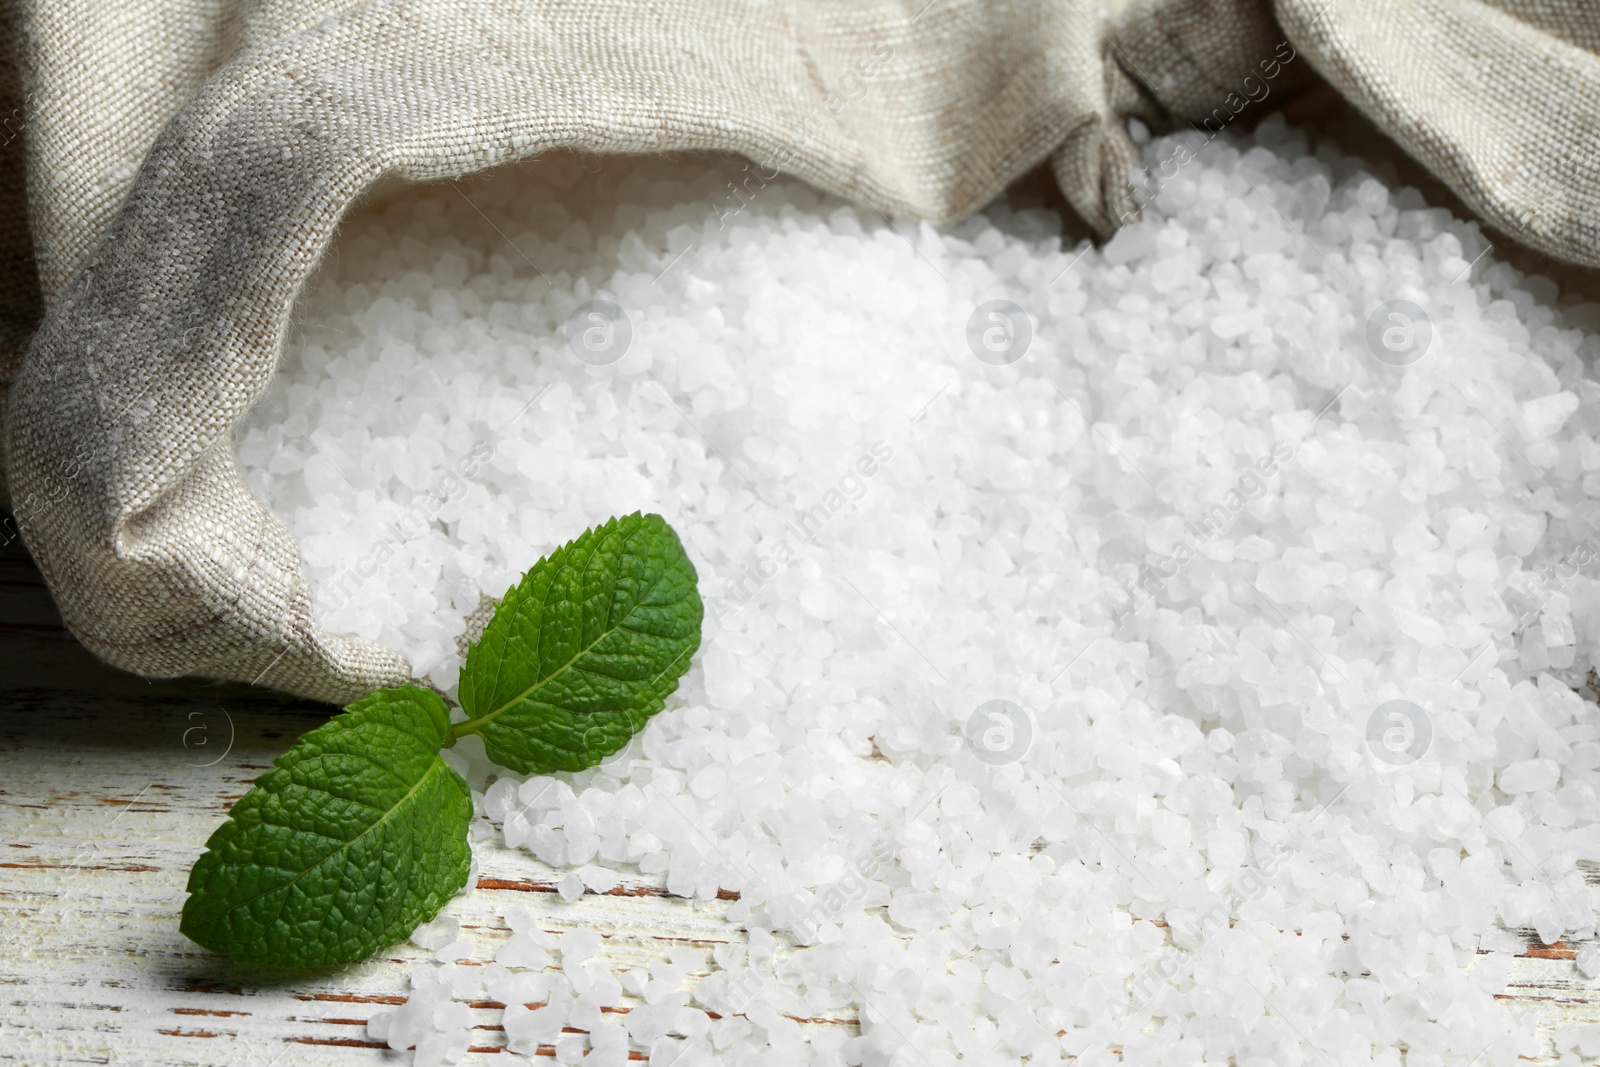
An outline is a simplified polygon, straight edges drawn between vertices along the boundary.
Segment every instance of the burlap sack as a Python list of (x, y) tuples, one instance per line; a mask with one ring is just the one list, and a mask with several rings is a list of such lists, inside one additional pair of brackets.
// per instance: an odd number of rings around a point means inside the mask
[(293, 538), (245, 487), (232, 452), (232, 431), (272, 376), (293, 303), (351, 201), (382, 177), (439, 180), (564, 146), (613, 153), (724, 149), (890, 213), (950, 222), (978, 208), (1029, 167), (1049, 158), (1070, 204), (1102, 235), (1137, 212), (1148, 176), (1128, 182), (1137, 157), (1123, 119), (1220, 130), (1248, 108), (1269, 108), (1320, 72), (1485, 217), (1533, 246), (1580, 263), (1596, 260), (1600, 18), (1587, 0), (1469, 3), (1363, 0), (1155, 0), (1106, 21), (1089, 0), (926, 0), (806, 3), (795, 0), (373, 0), (37, 0), (9, 9), (21, 77), (0, 74), (0, 99), (24, 121), (0, 175), (15, 174), (20, 146), (28, 181), (0, 198), (0, 378), (9, 381), (2, 440), (13, 508), (69, 626), (88, 647), (115, 664), (149, 675), (196, 674), (253, 681), (337, 703), (409, 676), (403, 658), (360, 637), (318, 631)]

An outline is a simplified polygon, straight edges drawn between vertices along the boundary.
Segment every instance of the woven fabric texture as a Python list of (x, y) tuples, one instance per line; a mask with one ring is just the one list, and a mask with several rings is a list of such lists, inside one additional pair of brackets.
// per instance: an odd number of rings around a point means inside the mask
[(1409, 0), (1142, 0), (1110, 20), (1089, 0), (652, 0), (377, 0), (341, 3), (306, 0), (4, 0), (15, 53), (0, 57), (0, 105), (14, 110), (22, 133), (0, 164), (0, 336), (4, 466), (17, 519), (73, 633), (109, 662), (149, 676), (192, 674), (257, 682), (339, 703), (410, 676), (402, 657), (361, 637), (318, 630), (292, 535), (246, 488), (232, 451), (233, 431), (273, 375), (294, 302), (352, 201), (382, 178), (438, 181), (561, 147), (607, 153), (725, 150), (891, 214), (949, 222), (975, 211), (1028, 169), (1048, 159), (1071, 206), (1102, 236), (1138, 213), (1137, 156), (1124, 120), (1219, 129), (1248, 106), (1266, 108), (1319, 76), (1335, 86), (1490, 222), (1529, 245), (1577, 263), (1600, 264), (1600, 8), (1586, 0)]

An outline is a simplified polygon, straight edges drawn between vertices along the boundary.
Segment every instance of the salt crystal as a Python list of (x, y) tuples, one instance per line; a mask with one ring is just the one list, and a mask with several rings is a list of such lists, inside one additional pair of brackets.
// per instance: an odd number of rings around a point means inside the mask
[(514, 935), (503, 944), (496, 954), (495, 961), (507, 967), (539, 969), (549, 966), (552, 961), (548, 953), (527, 934), (519, 933)]
[(569, 1007), (567, 1024), (571, 1027), (591, 1032), (601, 1022), (600, 1006), (597, 1000), (586, 993), (580, 992), (578, 999)]
[(576, 872), (585, 887), (590, 891), (604, 894), (616, 887), (620, 880), (619, 872), (604, 867), (592, 866), (587, 866)]
[(470, 1047), (471, 1037), (469, 1033), (462, 1031), (430, 1034), (418, 1043), (413, 1060), (414, 1067), (443, 1067), (460, 1063)]
[(673, 1021), (677, 1011), (678, 1005), (671, 1003), (636, 1006), (626, 1017), (625, 1024), (634, 1042), (641, 1045), (649, 1046), (666, 1034)]
[(511, 972), (501, 967), (502, 973), (496, 976), (486, 976), (485, 985), (489, 998), (507, 1004), (532, 1004), (545, 1002), (550, 996), (553, 976), (543, 972), (531, 973), (524, 971)]
[(1357, 202), (1363, 212), (1370, 216), (1377, 217), (1388, 204), (1388, 189), (1376, 179), (1368, 178), (1360, 183), (1355, 192)]
[(410, 941), (425, 949), (438, 950), (455, 941), (460, 929), (460, 921), (450, 915), (441, 915), (430, 922), (419, 927), (411, 933)]
[(369, 1036), (378, 1041), (386, 1043), (392, 1022), (397, 1013), (397, 1009), (387, 1008), (383, 1008), (373, 1011), (368, 1020), (366, 1028)]
[(532, 1009), (520, 1004), (511, 1004), (504, 1011), (502, 1021), (507, 1037), (507, 1042), (512, 1051), (528, 1055), (534, 1054), (539, 1046), (553, 1045), (565, 1022), (567, 1008), (563, 1005), (552, 1004)]
[(1155, 251), (1155, 228), (1149, 224), (1134, 224), (1120, 229), (1106, 245), (1102, 252), (1107, 262), (1114, 264), (1123, 264), (1140, 261)]
[(597, 1024), (590, 1032), (591, 1051), (585, 1062), (591, 1063), (592, 1067), (623, 1067), (628, 1061), (628, 1034), (621, 1023), (609, 1020), (605, 1020)]
[(1510, 842), (1520, 837), (1526, 825), (1526, 818), (1518, 809), (1508, 806), (1503, 806), (1494, 809), (1485, 815), (1483, 821), (1486, 829), (1494, 836), (1502, 840)]
[(465, 939), (457, 939), (439, 948), (435, 954), (435, 959), (445, 963), (449, 963), (470, 958), (473, 950), (472, 942)]
[(563, 1034), (555, 1039), (554, 1057), (556, 1063), (569, 1066), (581, 1062), (584, 1058), (583, 1046), (584, 1042), (582, 1035), (574, 1034)]
[(1537, 793), (1553, 789), (1560, 776), (1560, 766), (1556, 761), (1548, 759), (1532, 759), (1511, 764), (1500, 771), (1496, 781), (1501, 791), (1508, 793)]
[(914, 930), (929, 930), (941, 925), (947, 914), (948, 910), (940, 894), (909, 892), (896, 895), (890, 902), (889, 915), (896, 923)]
[(514, 906), (507, 909), (504, 915), (506, 925), (517, 934), (525, 935), (535, 944), (545, 948), (552, 948), (558, 943), (556, 938), (542, 929), (535, 914), (529, 909), (523, 906)]
[(684, 1044), (676, 1039), (662, 1037), (653, 1042), (649, 1048), (648, 1060), (652, 1067), (669, 1067), (683, 1057), (684, 1049)]
[(1579, 398), (1571, 392), (1559, 392), (1524, 402), (1520, 416), (1521, 427), (1527, 440), (1531, 442), (1542, 441), (1556, 433), (1579, 407)]

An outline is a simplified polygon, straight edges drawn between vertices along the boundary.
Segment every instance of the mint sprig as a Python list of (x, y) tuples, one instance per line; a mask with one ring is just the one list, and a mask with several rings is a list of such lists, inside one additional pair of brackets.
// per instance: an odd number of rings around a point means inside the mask
[(399, 939), (430, 917), (465, 884), (471, 858), (465, 835), (473, 809), (467, 784), (438, 754), (449, 733), (449, 712), (438, 695), (415, 686), (376, 692), (306, 736), (238, 801), (191, 872), (181, 928), (193, 941), (246, 962), (274, 962), (291, 966), (334, 965), (355, 961)]
[(468, 785), (439, 755), (463, 735), (479, 733), (492, 760), (522, 774), (582, 770), (618, 750), (664, 706), (699, 646), (703, 613), (695, 571), (675, 533), (660, 515), (634, 513), (589, 530), (538, 563), (507, 594), (465, 661), (459, 687), (466, 720), (453, 725), (439, 695), (410, 685), (372, 693), (303, 738), (233, 808), (191, 871), (180, 930), (197, 943), (245, 962), (328, 968), (359, 960), (404, 938), (464, 886), (471, 861), (466, 831), (472, 814)]
[(520, 773), (539, 774), (589, 767), (623, 747), (674, 690), (699, 642), (703, 613), (694, 570), (675, 534), (660, 516), (634, 514), (596, 527), (537, 563), (508, 594), (466, 659), (460, 678), (460, 701), (469, 719), (452, 727), (454, 735), (481, 734), (490, 759)]

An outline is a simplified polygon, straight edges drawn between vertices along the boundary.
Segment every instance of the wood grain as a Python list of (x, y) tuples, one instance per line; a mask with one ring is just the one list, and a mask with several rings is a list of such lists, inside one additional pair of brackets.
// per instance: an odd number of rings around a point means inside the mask
[[(299, 734), (325, 720), (332, 710), (232, 684), (146, 681), (100, 665), (64, 632), (31, 564), (14, 544), (0, 551), (0, 820), (0, 1062), (255, 1067), (409, 1063), (370, 1039), (364, 1027), (373, 1010), (405, 1001), (409, 969), (430, 955), (411, 945), (329, 976), (287, 976), (239, 966), (201, 950), (177, 932), (188, 869), (229, 807)], [(473, 945), (472, 962), (488, 963), (508, 933), (500, 916), (513, 904), (529, 907), (547, 930), (591, 929), (604, 937), (599, 957), (615, 968), (649, 965), (674, 948), (745, 940), (746, 931), (726, 918), (734, 893), (703, 901), (670, 897), (659, 880), (633, 875), (608, 892), (565, 902), (554, 890), (561, 875), (523, 851), (481, 845), (477, 890), (449, 905)], [(1542, 1054), (1529, 1062), (1556, 1064), (1552, 1038), (1557, 1027), (1600, 1023), (1600, 983), (1583, 977), (1572, 960), (1582, 945), (1538, 946), (1530, 931), (1517, 932), (1533, 946), (1518, 958), (1504, 999), (1537, 1016)], [(464, 1063), (490, 1065), (522, 1060), (506, 1051), (497, 1002), (473, 1001), (473, 1045)], [(801, 1026), (856, 1028), (848, 1010)], [(549, 1046), (535, 1060), (554, 1062)]]

